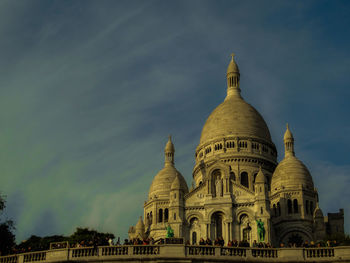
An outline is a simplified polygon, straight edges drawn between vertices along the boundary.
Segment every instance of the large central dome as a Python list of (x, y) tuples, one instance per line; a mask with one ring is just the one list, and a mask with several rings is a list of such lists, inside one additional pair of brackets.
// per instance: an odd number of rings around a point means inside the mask
[(232, 54), (232, 59), (227, 70), (227, 82), (228, 86), (226, 99), (213, 111), (207, 120), (202, 130), (200, 141), (200, 145), (204, 144), (214, 139), (233, 136), (234, 137), (248, 137), (257, 139), (261, 139), (269, 143), (272, 143), (269, 130), (264, 120), (255, 108), (243, 100), (240, 94), (239, 82), (240, 76), (238, 67), (234, 60)]
[(269, 130), (264, 120), (257, 110), (245, 101), (239, 96), (230, 96), (213, 111), (207, 120), (202, 130), (200, 141), (200, 144), (207, 142), (218, 137), (237, 136), (237, 137), (241, 136), (262, 139), (268, 142), (271, 142), (271, 138)]

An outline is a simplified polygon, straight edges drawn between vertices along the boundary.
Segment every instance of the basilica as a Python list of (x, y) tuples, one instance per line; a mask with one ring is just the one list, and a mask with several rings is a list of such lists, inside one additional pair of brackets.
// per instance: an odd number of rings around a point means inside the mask
[(195, 164), (193, 170), (193, 185), (189, 189), (183, 176), (175, 167), (175, 148), (170, 137), (165, 147), (165, 157), (164, 166), (153, 179), (147, 199), (144, 204), (144, 213), (135, 226), (129, 228), (129, 239), (151, 237), (156, 240), (165, 237), (167, 225), (173, 229), (175, 237), (181, 237), (191, 244), (198, 244), (200, 238), (214, 240), (221, 237), (226, 243), (230, 240), (246, 241), (252, 244), (254, 240), (268, 242), (274, 245), (293, 243), (300, 244), (306, 241), (316, 241), (324, 239), (327, 235), (344, 234), (344, 212), (341, 208), (338, 213), (329, 213), (325, 217), (319, 206), (318, 195), (309, 170), (297, 156), (294, 150), (294, 138), (288, 124), (283, 138), (284, 144), (284, 157), (279, 163), (277, 159), (277, 151), (270, 134), (268, 126), (258, 111), (244, 100), (241, 95), (239, 70), (233, 55), (227, 70), (227, 95), (223, 102), (217, 106), (207, 119), (203, 127), (199, 143), (195, 152)]

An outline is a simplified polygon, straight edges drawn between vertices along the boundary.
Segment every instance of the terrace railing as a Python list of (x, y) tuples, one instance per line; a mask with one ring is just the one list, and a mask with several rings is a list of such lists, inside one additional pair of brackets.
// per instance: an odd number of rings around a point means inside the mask
[(5, 263), (62, 262), (85, 261), (102, 262), (106, 261), (120, 262), (138, 260), (150, 260), (150, 258), (159, 259), (165, 262), (168, 260), (172, 262), (187, 260), (204, 260), (210, 262), (221, 260), (227, 262), (248, 261), (275, 262), (335, 262), (350, 262), (350, 247), (320, 248), (257, 248), (235, 247), (203, 246), (196, 246), (180, 244), (157, 244), (153, 245), (140, 245), (110, 246), (75, 248), (54, 249), (45, 251), (25, 253), (0, 257), (0, 263)]
[(304, 254), (305, 258), (317, 258), (330, 257), (334, 257), (334, 248), (325, 248), (319, 247), (321, 248), (310, 248), (304, 249)]

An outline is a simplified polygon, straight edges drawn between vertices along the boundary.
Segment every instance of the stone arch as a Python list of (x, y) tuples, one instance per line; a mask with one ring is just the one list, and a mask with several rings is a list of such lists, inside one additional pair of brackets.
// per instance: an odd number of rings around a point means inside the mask
[(230, 172), (230, 168), (229, 165), (227, 165), (221, 162), (222, 161), (218, 161), (214, 163), (213, 163), (211, 167), (207, 170), (207, 175), (211, 177), (212, 173), (216, 170), (220, 170), (222, 172), (222, 176), (225, 177), (229, 177)]
[(245, 171), (241, 171), (240, 173), (240, 177), (239, 175), (240, 180), (239, 181), (241, 185), (247, 188), (251, 187), (250, 186), (249, 174), (248, 172), (244, 170)]
[(224, 223), (225, 214), (221, 211), (217, 211), (217, 209), (215, 212), (211, 213), (210, 220), (210, 238), (213, 240), (221, 238), (223, 238), (225, 234)]
[(189, 224), (189, 230), (190, 244), (194, 245), (198, 243), (197, 242), (200, 236), (201, 236), (200, 225), (199, 219), (196, 217), (194, 216), (190, 219)]
[[(229, 192), (230, 192), (230, 169), (231, 169), (230, 165), (224, 163), (218, 160), (215, 161), (215, 162), (211, 164), (207, 171), (207, 176), (210, 180), (211, 184), (210, 190), (214, 197), (215, 196), (223, 196), (224, 193)], [(221, 173), (221, 178), (218, 182), (216, 177), (212, 174), (218, 169)], [(217, 190), (219, 193), (219, 195), (216, 194)]]
[(165, 208), (164, 211), (164, 222), (168, 222), (169, 216), (169, 212), (168, 208)]
[(195, 217), (198, 218), (199, 222), (203, 222), (203, 215), (201, 213), (197, 212), (192, 212), (186, 216), (186, 220), (189, 224), (191, 220), (191, 219)]
[(207, 218), (209, 222), (211, 218), (214, 213), (218, 212), (223, 214), (224, 215), (224, 219), (227, 219), (227, 211), (226, 211), (223, 209), (213, 209), (213, 210), (209, 212)]
[(158, 221), (156, 222), (163, 222), (163, 210), (161, 207), (158, 211)]
[(307, 240), (309, 241), (313, 240), (312, 234), (306, 228), (299, 226), (301, 227), (295, 227), (287, 229), (281, 232), (280, 236), (279, 243), (283, 243), (282, 242), (286, 245), (288, 245), (288, 240), (292, 235), (299, 234), (303, 240), (303, 242)]
[(251, 217), (246, 213), (241, 213), (239, 217), (238, 216), (239, 234), (240, 238), (239, 238), (241, 241), (244, 240), (250, 243), (251, 243), (252, 238), (252, 234)]
[(246, 208), (241, 208), (243, 209), (238, 210), (236, 214), (236, 217), (238, 221), (242, 214), (247, 214), (249, 218), (254, 218), (254, 215), (252, 211)]

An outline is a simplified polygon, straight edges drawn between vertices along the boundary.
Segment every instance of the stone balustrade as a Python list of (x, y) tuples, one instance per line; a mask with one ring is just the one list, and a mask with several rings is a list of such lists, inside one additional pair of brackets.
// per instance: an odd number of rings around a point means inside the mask
[(278, 249), (268, 248), (252, 248), (251, 250), (253, 258), (254, 257), (271, 258), (277, 258), (278, 256)]
[(163, 262), (188, 262), (205, 260), (207, 262), (305, 262), (350, 262), (350, 247), (320, 248), (254, 248), (232, 247), (204, 246), (186, 246), (182, 244), (162, 244), (160, 245), (152, 245), (104, 246), (96, 248), (89, 247), (81, 248), (69, 248), (27, 253), (0, 257), (0, 263), (19, 263), (42, 262), (95, 262), (103, 262), (107, 261), (112, 262), (137, 262), (142, 261), (155, 262), (160, 260)]
[(209, 246), (186, 246), (187, 253), (185, 254), (190, 255), (200, 255), (211, 256), (215, 256), (215, 247)]
[(104, 256), (113, 256), (124, 255), (128, 255), (128, 246), (110, 246), (106, 247), (102, 247), (101, 252), (102, 252), (101, 255)]
[(98, 254), (98, 250), (94, 248), (75, 248), (71, 249), (71, 256), (74, 258), (83, 257), (87, 257), (96, 256)]
[(18, 256), (16, 255), (12, 255), (8, 256), (0, 257), (0, 263), (17, 263), (18, 261)]
[(334, 248), (310, 248), (308, 249), (304, 249), (304, 254), (306, 258), (311, 258), (334, 257)]
[(46, 259), (46, 251), (42, 252), (38, 252), (28, 253), (24, 254), (23, 261), (24, 262), (30, 262), (45, 261)]
[(221, 250), (220, 255), (223, 256), (231, 256), (246, 257), (247, 255), (247, 248), (233, 247), (222, 247)]
[(160, 253), (160, 251), (159, 246), (147, 245), (142, 245), (138, 246), (133, 246), (133, 255), (156, 255)]

